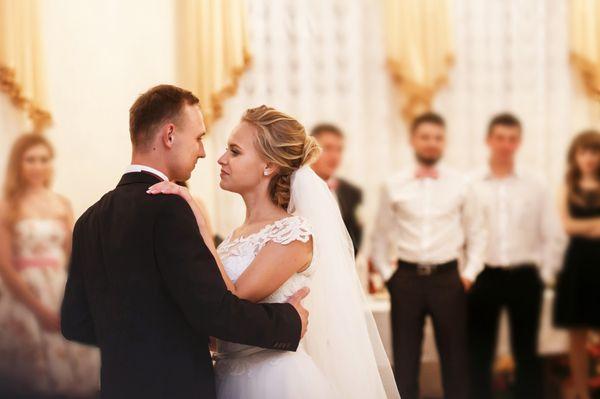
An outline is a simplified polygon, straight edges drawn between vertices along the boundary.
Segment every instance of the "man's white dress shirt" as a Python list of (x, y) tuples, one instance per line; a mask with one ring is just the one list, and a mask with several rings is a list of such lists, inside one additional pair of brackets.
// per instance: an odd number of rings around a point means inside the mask
[(547, 282), (551, 281), (555, 273), (561, 266), (566, 237), (561, 226), (555, 201), (539, 178), (518, 168), (511, 174), (505, 177), (495, 177), (489, 167), (483, 167), (473, 174), (472, 178), (474, 190), (483, 209), (488, 232), (488, 243), (485, 259), (486, 264), (497, 267), (510, 267), (529, 263), (539, 266), (542, 278)]
[(472, 281), (482, 269), (486, 243), (483, 214), (465, 176), (450, 168), (442, 165), (436, 167), (438, 178), (416, 178), (417, 165), (401, 171), (384, 183), (372, 241), (372, 258), (376, 267), (384, 279), (388, 280), (394, 272), (394, 265), (398, 259), (419, 264), (442, 264), (457, 258), (464, 265), (462, 275)]

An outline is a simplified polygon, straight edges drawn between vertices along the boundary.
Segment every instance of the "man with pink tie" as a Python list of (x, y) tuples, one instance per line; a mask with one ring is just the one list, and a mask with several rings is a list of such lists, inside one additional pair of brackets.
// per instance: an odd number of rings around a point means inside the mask
[[(411, 126), (410, 137), (416, 160), (415, 165), (400, 171), (384, 182), (372, 243), (372, 258), (390, 293), (395, 375), (402, 399), (417, 399), (419, 395), (418, 381), (425, 316), (432, 318), (436, 341), (441, 363), (444, 397), (448, 399), (467, 399), (468, 383), (466, 336), (466, 293), (482, 266), (486, 237), (482, 215), (465, 176), (440, 163), (445, 146), (445, 124), (442, 117), (434, 113), (426, 113), (416, 118)], [(463, 265), (459, 272), (459, 259)]]

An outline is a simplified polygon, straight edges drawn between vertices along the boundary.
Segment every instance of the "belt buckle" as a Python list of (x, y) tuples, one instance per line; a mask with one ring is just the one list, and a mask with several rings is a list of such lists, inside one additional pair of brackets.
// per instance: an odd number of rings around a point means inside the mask
[(417, 275), (424, 276), (428, 276), (432, 274), (433, 270), (433, 266), (428, 264), (418, 264), (417, 267)]

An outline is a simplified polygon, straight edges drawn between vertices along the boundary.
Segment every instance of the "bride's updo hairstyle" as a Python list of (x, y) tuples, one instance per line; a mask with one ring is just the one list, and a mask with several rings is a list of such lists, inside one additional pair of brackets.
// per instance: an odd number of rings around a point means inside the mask
[(320, 154), (321, 150), (315, 139), (307, 134), (303, 126), (295, 119), (273, 108), (263, 105), (258, 107), (247, 110), (242, 117), (242, 121), (249, 123), (256, 127), (256, 146), (260, 154), (265, 160), (278, 166), (277, 174), (272, 177), (269, 186), (269, 192), (272, 202), (287, 210), (290, 198), (291, 175), (302, 166), (312, 164)]

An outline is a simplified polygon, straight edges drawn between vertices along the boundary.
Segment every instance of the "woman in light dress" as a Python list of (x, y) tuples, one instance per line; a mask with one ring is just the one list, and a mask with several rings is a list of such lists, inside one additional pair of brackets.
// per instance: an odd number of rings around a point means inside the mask
[(336, 203), (326, 185), (308, 166), (319, 155), (320, 149), (312, 137), (307, 136), (303, 126), (293, 118), (272, 108), (261, 106), (247, 111), (231, 134), (226, 151), (218, 161), (221, 167), (221, 188), (239, 194), (246, 205), (246, 218), (243, 224), (228, 235), (217, 250), (213, 247), (204, 216), (187, 190), (169, 182), (159, 183), (149, 188), (149, 194), (176, 194), (186, 199), (194, 212), (203, 238), (214, 254), (228, 288), (240, 298), (255, 302), (283, 302), (301, 287), (308, 286), (312, 290), (305, 303), (310, 312), (308, 332), (296, 352), (272, 350), (218, 341), (215, 367), (218, 399), (369, 398), (399, 398), (392, 374), (373, 320), (366, 306), (355, 269), (353, 248)]
[(99, 355), (97, 350), (73, 343), (69, 343), (60, 335), (59, 309), (65, 286), (67, 270), (66, 262), (70, 252), (73, 216), (69, 201), (51, 190), (53, 148), (45, 138), (38, 134), (26, 134), (17, 139), (11, 151), (4, 188), (3, 197), (0, 202), (0, 393), (6, 395), (17, 395), (90, 397), (99, 390)]

